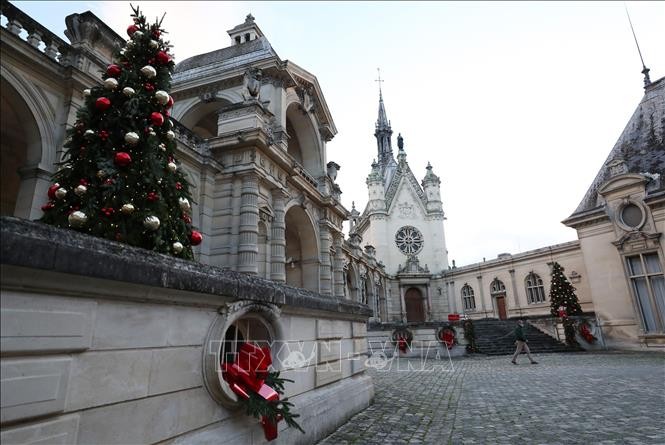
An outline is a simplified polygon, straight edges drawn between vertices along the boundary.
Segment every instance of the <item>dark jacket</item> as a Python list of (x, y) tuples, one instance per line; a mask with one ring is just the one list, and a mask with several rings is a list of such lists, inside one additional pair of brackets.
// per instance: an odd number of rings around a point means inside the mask
[(518, 325), (515, 329), (514, 333), (517, 341), (527, 341), (523, 331), (523, 327)]

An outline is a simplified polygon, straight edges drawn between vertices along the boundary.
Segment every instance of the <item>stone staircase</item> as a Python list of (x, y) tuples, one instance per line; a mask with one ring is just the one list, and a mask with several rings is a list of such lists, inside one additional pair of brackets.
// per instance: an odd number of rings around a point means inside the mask
[[(473, 321), (476, 337), (476, 344), (480, 352), (489, 355), (506, 355), (514, 353), (515, 349), (515, 338), (513, 332), (517, 325), (517, 320), (511, 320), (481, 319)], [(584, 350), (578, 347), (571, 347), (544, 333), (525, 321), (524, 332), (527, 339), (529, 348), (532, 353), (567, 352), (575, 352)]]

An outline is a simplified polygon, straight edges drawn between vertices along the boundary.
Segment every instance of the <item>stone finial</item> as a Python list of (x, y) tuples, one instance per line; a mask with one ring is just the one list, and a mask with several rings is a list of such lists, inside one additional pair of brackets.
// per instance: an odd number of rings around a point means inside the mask
[(337, 176), (337, 172), (340, 170), (340, 166), (336, 163), (332, 161), (331, 161), (327, 163), (327, 173), (333, 182), (335, 181)]
[(427, 171), (425, 176), (421, 184), (424, 186), (431, 184), (441, 185), (440, 184), (441, 182), (439, 177), (435, 174), (433, 173), (433, 169), (429, 161), (426, 168)]
[(250, 13), (246, 16), (245, 23), (248, 24), (254, 23), (255, 19), (255, 17)]

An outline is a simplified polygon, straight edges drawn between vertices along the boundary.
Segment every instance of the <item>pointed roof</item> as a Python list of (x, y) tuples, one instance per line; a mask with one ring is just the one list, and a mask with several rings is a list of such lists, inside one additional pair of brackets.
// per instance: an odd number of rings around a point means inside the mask
[(381, 130), (384, 129), (390, 129), (390, 123), (387, 117), (384, 104), (381, 89), (380, 91), (379, 103), (378, 118), (376, 124), (377, 129)]
[(665, 127), (665, 76), (647, 86), (643, 97), (638, 106), (585, 195), (572, 216), (595, 208), (603, 205), (598, 196), (598, 189), (618, 171), (622, 173), (647, 173), (659, 179), (649, 182), (647, 190), (652, 191), (665, 189)]

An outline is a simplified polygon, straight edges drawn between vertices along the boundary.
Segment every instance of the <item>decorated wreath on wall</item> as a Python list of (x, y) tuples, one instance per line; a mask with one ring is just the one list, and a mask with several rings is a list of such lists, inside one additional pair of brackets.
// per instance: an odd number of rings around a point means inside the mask
[(412, 332), (406, 328), (398, 328), (393, 331), (391, 338), (393, 344), (397, 346), (399, 350), (403, 353), (405, 353), (407, 349), (411, 347), (413, 336)]
[(439, 341), (446, 346), (450, 351), (456, 342), (456, 332), (452, 326), (447, 325), (440, 327), (437, 331), (436, 336)]
[(592, 344), (598, 339), (593, 335), (591, 326), (589, 322), (584, 320), (579, 323), (578, 328), (579, 335), (584, 339), (587, 343)]

